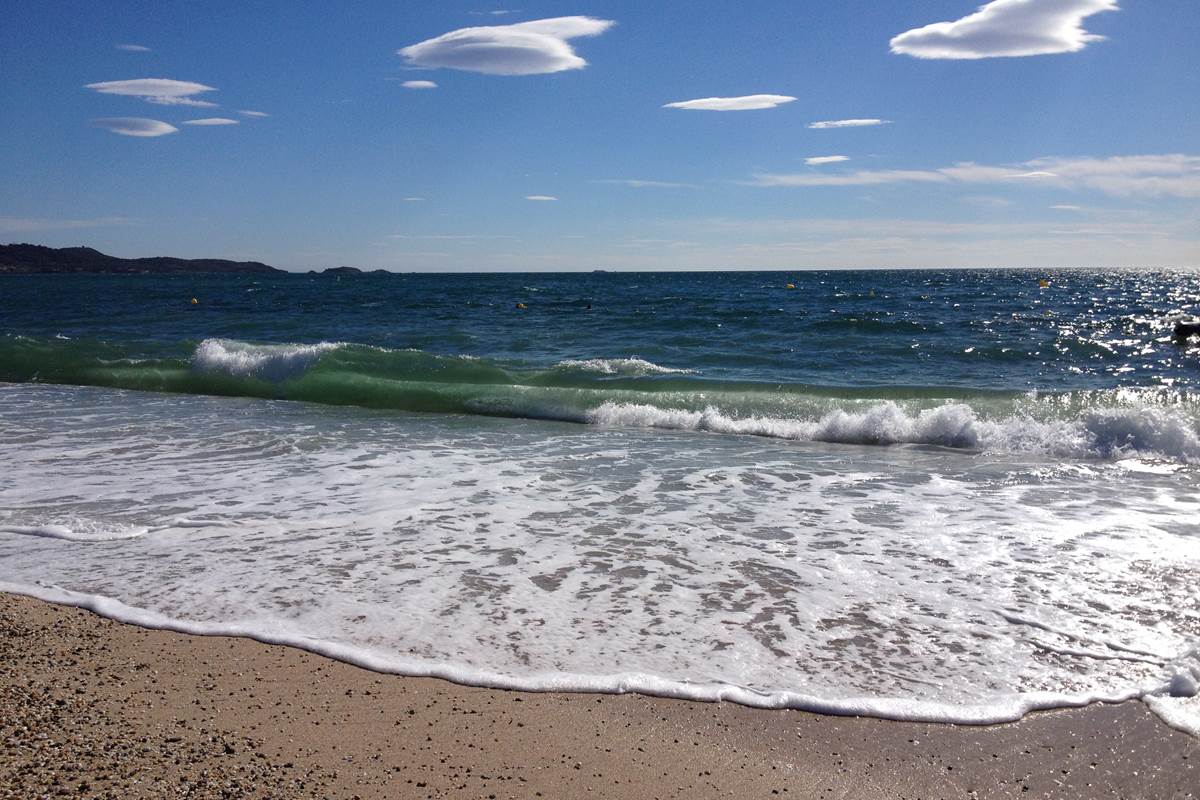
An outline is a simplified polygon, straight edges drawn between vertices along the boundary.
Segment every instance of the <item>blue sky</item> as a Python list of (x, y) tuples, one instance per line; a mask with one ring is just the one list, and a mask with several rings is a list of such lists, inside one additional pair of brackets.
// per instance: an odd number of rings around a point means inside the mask
[[(118, 255), (251, 258), (294, 270), (345, 264), (402, 271), (977, 266), (1200, 266), (1200, 9), (1193, 0), (1038, 0), (878, 2), (522, 2), (507, 6), (472, 2), (240, 3), (196, 2), (32, 3), (1, 0), (0, 49), (0, 240), (90, 246)], [(845, 120), (879, 120), (879, 124), (809, 126)], [(409, 81), (432, 81), (436, 88), (406, 88)]]

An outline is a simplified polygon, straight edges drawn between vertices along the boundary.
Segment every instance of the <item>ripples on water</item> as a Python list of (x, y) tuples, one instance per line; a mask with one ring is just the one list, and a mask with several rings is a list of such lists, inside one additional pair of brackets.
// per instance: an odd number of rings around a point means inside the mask
[[(124, 618), (287, 641), (379, 668), (506, 686), (640, 691), (911, 718), (983, 721), (1014, 718), (1030, 708), (1157, 693), (1161, 713), (1196, 729), (1195, 693), (1200, 624), (1194, 577), (1200, 565), (1200, 416), (1196, 394), (1200, 343), (1174, 343), (1171, 320), (1200, 304), (1200, 281), (1185, 273), (880, 272), (874, 273), (313, 277), (27, 278), (0, 281), (0, 381), (0, 425), (0, 460), (19, 467), (0, 473), (0, 585), (94, 605)], [(171, 390), (173, 395), (26, 384), (32, 381)], [(280, 401), (281, 396), (383, 410)]]
[(512, 368), (542, 368), (566, 359), (640, 357), (671, 368), (696, 370), (711, 378), (830, 385), (905, 385), (1054, 390), (1156, 385), (1196, 387), (1200, 340), (1180, 347), (1171, 340), (1173, 317), (1200, 312), (1200, 277), (1190, 272), (957, 270), (951, 271), (482, 275), (297, 276), (270, 277), (32, 276), (3, 280), (4, 332), (105, 341), (132, 348), (136, 356), (188, 358), (200, 340), (222, 338), (264, 343), (337, 341), (487, 358)]

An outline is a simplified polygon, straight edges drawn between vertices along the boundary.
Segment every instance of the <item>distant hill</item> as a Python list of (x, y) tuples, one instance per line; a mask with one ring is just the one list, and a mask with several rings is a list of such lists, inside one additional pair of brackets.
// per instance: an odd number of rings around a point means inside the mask
[(218, 259), (187, 259), (164, 257), (125, 259), (107, 255), (88, 247), (54, 248), (29, 244), (0, 245), (0, 274), (67, 273), (85, 273), (176, 274), (210, 272), (231, 273), (280, 273), (284, 271), (259, 262), (241, 262)]

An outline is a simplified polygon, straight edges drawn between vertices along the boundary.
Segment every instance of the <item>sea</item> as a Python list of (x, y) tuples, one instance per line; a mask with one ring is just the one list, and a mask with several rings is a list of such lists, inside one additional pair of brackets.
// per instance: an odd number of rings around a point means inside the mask
[(288, 644), (381, 671), (501, 688), (655, 695), (888, 718), (982, 724), (1014, 720), (1033, 710), (1141, 698), (1171, 726), (1200, 733), (1200, 340), (1175, 340), (1173, 320), (1200, 312), (1200, 271), (914, 270), (524, 274), (0, 275), (0, 590), (71, 604), (138, 625)]

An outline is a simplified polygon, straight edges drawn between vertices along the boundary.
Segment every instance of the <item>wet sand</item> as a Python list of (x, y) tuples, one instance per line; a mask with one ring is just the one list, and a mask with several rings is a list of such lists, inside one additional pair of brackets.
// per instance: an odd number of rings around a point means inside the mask
[(82, 610), (0, 594), (0, 798), (70, 797), (93, 798), (600, 798), (993, 798), (1192, 798), (1200, 796), (1200, 741), (1165, 726), (1139, 702), (1033, 714), (1016, 724), (982, 727), (905, 723), (643, 697), (498, 691), (458, 686), (444, 681), (380, 675), (298, 650), (223, 637), (198, 637), (119, 624)]

